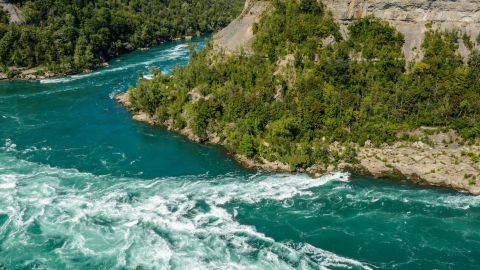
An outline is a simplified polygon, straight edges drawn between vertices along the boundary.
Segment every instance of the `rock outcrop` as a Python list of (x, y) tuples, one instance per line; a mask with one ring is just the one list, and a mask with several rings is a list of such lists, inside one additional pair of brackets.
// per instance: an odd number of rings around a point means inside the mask
[[(431, 23), (434, 28), (446, 30), (458, 30), (468, 34), (475, 45), (480, 48), (480, 44), (475, 44), (476, 39), (480, 33), (480, 0), (322, 0), (335, 19), (339, 21), (343, 36), (348, 35), (347, 26), (355, 19), (372, 15), (388, 22), (404, 35), (405, 39), (403, 50), (407, 61), (422, 60), (421, 46), (427, 29), (426, 24)], [(215, 48), (223, 50), (228, 53), (238, 52), (242, 50), (247, 53), (250, 51), (250, 46), (254, 36), (252, 29), (253, 24), (259, 20), (264, 12), (270, 7), (270, 3), (265, 1), (254, 1), (246, 0), (244, 11), (241, 15), (213, 37), (213, 44)], [(461, 39), (459, 39), (459, 53), (465, 58), (469, 55), (470, 51)]]
[[(136, 120), (136, 121), (148, 123), (149, 125), (153, 125), (162, 126), (168, 129), (168, 130), (176, 132), (182, 135), (195, 142), (201, 142), (200, 138), (194, 134), (190, 127), (188, 126), (181, 129), (175, 127), (172, 120), (168, 120), (163, 122), (159, 120), (156, 116), (145, 113), (147, 112), (133, 110), (132, 105), (130, 101), (129, 92), (125, 92), (116, 96), (115, 95), (115, 100), (127, 109), (132, 113), (132, 119)], [(209, 139), (212, 143), (217, 144), (219, 143), (219, 139), (213, 134), (209, 134)]]
[(24, 19), (19, 9), (16, 5), (3, 0), (0, 0), (0, 7), (4, 9), (9, 15), (9, 19), (10, 23), (15, 24), (20, 24), (24, 23)]
[[(467, 145), (463, 143), (461, 138), (452, 130), (445, 132), (441, 132), (434, 129), (426, 130), (419, 129), (414, 132), (417, 137), (423, 139), (416, 141), (399, 141), (391, 145), (373, 146), (357, 147), (357, 157), (360, 162), (360, 167), (363, 172), (378, 178), (391, 177), (395, 178), (408, 179), (414, 182), (427, 185), (448, 187), (462, 191), (466, 191), (475, 195), (480, 195), (480, 144), (476, 143), (471, 145)], [(436, 132), (428, 136), (428, 132)]]
[[(341, 23), (343, 34), (346, 34), (346, 27), (352, 20), (370, 15), (374, 15), (376, 17), (389, 22), (399, 31), (405, 36), (404, 52), (407, 60), (419, 60), (422, 56), (420, 50), (426, 28), (426, 23), (432, 23), (433, 27), (449, 30), (457, 29), (468, 34), (471, 38), (473, 42), (480, 33), (480, 0), (323, 0), (323, 2), (332, 13), (333, 16)], [(459, 40), (460, 46), (459, 51), (464, 57), (468, 55), (469, 51), (464, 44), (462, 40)]]
[(263, 13), (267, 10), (271, 3), (264, 1), (255, 1), (255, 2), (247, 0), (245, 3), (245, 7), (241, 15), (233, 21), (226, 27), (214, 35), (213, 40), (213, 45), (214, 47), (227, 53), (237, 53), (242, 50), (247, 53), (251, 51), (251, 44), (254, 36), (252, 28), (254, 23), (259, 21)]

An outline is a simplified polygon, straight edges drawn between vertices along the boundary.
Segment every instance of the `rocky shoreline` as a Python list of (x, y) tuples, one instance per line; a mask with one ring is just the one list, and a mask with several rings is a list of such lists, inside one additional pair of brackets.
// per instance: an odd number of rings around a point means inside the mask
[[(384, 144), (380, 146), (375, 146), (368, 142), (363, 147), (355, 144), (350, 145), (357, 153), (358, 165), (342, 161), (335, 165), (324, 166), (320, 165), (315, 165), (302, 171), (316, 177), (336, 171), (348, 171), (370, 176), (376, 178), (383, 178), (403, 180), (408, 180), (417, 184), (440, 187), (445, 187), (480, 196), (480, 143), (466, 144), (453, 130), (441, 131), (431, 128), (422, 128), (402, 135), (407, 136), (410, 140), (400, 140), (390, 145)], [(160, 122), (153, 117), (143, 112), (132, 112), (128, 92), (116, 96), (114, 99), (130, 111), (134, 120), (143, 122), (153, 125), (159, 125), (182, 135), (195, 142), (201, 141), (188, 127), (183, 129), (176, 129), (171, 121)], [(275, 171), (292, 172), (291, 168), (286, 164), (276, 161), (261, 160), (255, 161), (241, 155), (233, 154), (234, 159), (244, 167), (268, 171)], [(210, 135), (206, 143), (220, 145), (225, 145), (216, 134)], [(341, 152), (344, 147), (337, 143), (333, 143), (330, 148)]]
[(28, 69), (22, 70), (18, 69), (14, 69), (10, 72), (14, 72), (14, 76), (9, 76), (8, 73), (0, 72), (0, 81), (5, 80), (9, 80), (13, 81), (18, 80), (41, 80), (58, 77), (60, 76), (64, 76), (64, 74), (56, 74), (51, 72), (39, 73), (40, 70), (37, 68), (31, 68), (33, 69)]
[[(11, 67), (9, 71), (14, 73), (14, 75), (9, 77), (6, 73), (0, 72), (0, 81), (5, 80), (9, 80), (14, 81), (19, 80), (30, 81), (28, 80), (34, 81), (57, 78), (77, 74), (85, 74), (94, 71), (89, 69), (78, 73), (68, 74), (70, 73), (57, 73), (46, 71), (41, 67), (36, 67), (27, 69), (21, 68)], [(100, 68), (104, 67), (108, 67), (108, 63), (104, 62), (94, 67), (94, 70)]]
[[(73, 75), (84, 74), (90, 73), (100, 68), (104, 68), (109, 66), (108, 62), (103, 62), (98, 64), (92, 69), (86, 69), (82, 71), (74, 73), (70, 73), (62, 72), (57, 73), (49, 71), (45, 68), (40, 66), (37, 67), (27, 68), (9, 67), (8, 69), (13, 75), (9, 75), (5, 72), (0, 72), (0, 81), (10, 80), (11, 81), (36, 81), (48, 79), (52, 79), (64, 77), (69, 75)], [(187, 42), (192, 40), (193, 36), (185, 36), (181, 37), (174, 38), (170, 41), (181, 41), (183, 40)], [(149, 47), (145, 47), (137, 49), (140, 51), (146, 51), (150, 49)], [(202, 34), (197, 33), (197, 38)], [(165, 42), (160, 42), (161, 45)]]

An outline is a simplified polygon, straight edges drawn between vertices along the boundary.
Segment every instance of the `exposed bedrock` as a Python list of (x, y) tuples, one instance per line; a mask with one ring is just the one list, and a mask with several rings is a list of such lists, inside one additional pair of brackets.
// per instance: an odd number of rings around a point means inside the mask
[[(422, 57), (419, 50), (423, 40), (426, 29), (425, 25), (430, 22), (437, 28), (450, 30), (457, 29), (468, 34), (474, 42), (480, 31), (480, 0), (323, 0), (324, 4), (329, 8), (336, 19), (340, 21), (345, 35), (346, 33), (346, 27), (353, 19), (373, 15), (378, 18), (388, 21), (399, 31), (404, 34), (405, 38), (404, 51), (407, 60), (418, 60)], [(469, 54), (469, 50), (465, 46), (462, 40), (459, 40), (459, 52), (465, 57)]]
[(22, 24), (24, 21), (24, 19), (19, 9), (16, 5), (4, 0), (0, 0), (0, 8), (1, 8), (9, 14), (9, 19), (10, 23), (17, 24)]

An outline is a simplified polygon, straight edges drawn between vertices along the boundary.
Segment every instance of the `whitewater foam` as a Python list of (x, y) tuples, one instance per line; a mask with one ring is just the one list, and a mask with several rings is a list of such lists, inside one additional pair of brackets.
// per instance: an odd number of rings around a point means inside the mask
[(14, 189), (16, 186), (16, 175), (12, 174), (7, 174), (3, 175), (0, 175), (0, 190), (3, 189)]
[(6, 152), (12, 152), (16, 151), (17, 144), (16, 146), (15, 142), (14, 144), (10, 138), (7, 138), (5, 141), (3, 149), (5, 149)]
[[(145, 69), (153, 65), (158, 66), (161, 62), (171, 61), (173, 66), (174, 60), (182, 59), (188, 56), (189, 53), (188, 46), (184, 44), (180, 44), (175, 47), (161, 51), (158, 55), (153, 56), (148, 60), (142, 61), (124, 65), (116, 67), (112, 67), (104, 68), (94, 71), (90, 73), (75, 75), (68, 76), (60, 78), (46, 79), (40, 80), (40, 84), (63, 84), (87, 78), (128, 70), (135, 68), (141, 67)], [(170, 73), (172, 70), (172, 68), (165, 68), (161, 70), (165, 73)], [(147, 80), (149, 77), (147, 74)]]
[(152, 74), (148, 73), (149, 74), (143, 74), (143, 79), (149, 80), (153, 80), (153, 78), (154, 78)]
[[(175, 268), (216, 269), (236, 268), (241, 269), (294, 269), (296, 265), (306, 265), (305, 269), (328, 265), (369, 268), (360, 262), (318, 249), (309, 248), (305, 245), (300, 246), (279, 242), (256, 231), (254, 227), (241, 224), (234, 220), (234, 215), (222, 207), (227, 203), (239, 200), (250, 204), (262, 200), (284, 200), (297, 196), (310, 196), (312, 189), (342, 176), (340, 173), (319, 179), (312, 179), (305, 175), (257, 175), (248, 179), (230, 175), (213, 179), (202, 176), (145, 180), (126, 178), (114, 178), (110, 176), (97, 176), (72, 170), (60, 169), (19, 160), (0, 154), (0, 158), (6, 167), (2, 170), (0, 186), (15, 183), (17, 191), (2, 190), (10, 195), (0, 197), (0, 204), (5, 205), (7, 197), (15, 211), (8, 211), (13, 221), (9, 225), (14, 233), (5, 235), (4, 246), (12, 245), (20, 239), (28, 239), (31, 226), (39, 223), (42, 238), (60, 237), (64, 242), (54, 253), (41, 255), (57, 257), (46, 261), (38, 269), (47, 269), (55, 266), (49, 263), (60, 259), (64, 265), (74, 266), (73, 257), (88, 256), (90, 266), (110, 260), (110, 268), (133, 268), (140, 265), (149, 269)], [(61, 185), (66, 178), (90, 183), (79, 188)], [(27, 240), (24, 245), (33, 252), (35, 244)], [(2, 171), (11, 171), (7, 175)], [(0, 208), (0, 214), (6, 212)]]

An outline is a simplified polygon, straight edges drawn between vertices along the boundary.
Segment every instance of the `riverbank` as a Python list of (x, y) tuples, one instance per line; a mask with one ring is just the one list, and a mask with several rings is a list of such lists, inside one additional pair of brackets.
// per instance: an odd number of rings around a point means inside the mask
[[(109, 66), (108, 62), (102, 62), (94, 67), (93, 69), (86, 69), (82, 71), (78, 72), (53, 72), (42, 66), (34, 67), (30, 68), (8, 67), (8, 72), (0, 72), (0, 81), (10, 80), (11, 81), (37, 81), (41, 80), (59, 78), (71, 75), (87, 74), (92, 72), (100, 68), (104, 68)], [(173, 38), (171, 41), (176, 42), (189, 42), (194, 38), (191, 36), (184, 36), (182, 37)], [(148, 46), (143, 48), (139, 48), (138, 51), (146, 51), (150, 49)], [(200, 37), (202, 36), (198, 34), (196, 38)], [(160, 45), (166, 43), (164, 42), (160, 42)]]
[(104, 67), (108, 67), (108, 63), (104, 62), (95, 67), (93, 70), (88, 69), (78, 73), (54, 72), (49, 71), (43, 67), (24, 68), (10, 67), (8, 72), (0, 72), (0, 81), (5, 80), (33, 80), (33, 81), (37, 80), (41, 80), (50, 79), (68, 76), (68, 75), (85, 74), (92, 72), (97, 69)]
[(0, 72), (0, 81), (5, 80), (40, 80), (52, 78), (61, 76), (66, 74), (59, 74), (51, 72), (46, 72), (41, 68), (38, 67), (34, 68), (26, 68), (24, 69), (12, 67), (6, 72)]
[[(356, 153), (356, 163), (340, 160), (337, 164), (323, 165), (317, 164), (299, 172), (304, 172), (316, 177), (335, 171), (348, 171), (370, 176), (378, 179), (383, 178), (402, 180), (408, 180), (418, 184), (432, 186), (452, 188), (458, 191), (467, 192), (473, 195), (480, 195), (480, 146), (478, 142), (471, 144), (466, 144), (461, 137), (452, 130), (442, 131), (431, 128), (421, 128), (402, 135), (409, 140), (400, 140), (390, 145), (386, 144), (375, 146), (368, 141), (363, 147), (356, 144), (349, 145)], [(131, 110), (128, 91), (115, 97), (118, 102), (132, 112), (132, 118), (137, 121), (145, 122), (151, 125), (159, 125), (183, 135), (192, 141), (200, 142), (199, 138), (187, 127), (182, 129), (175, 129), (171, 121), (161, 122), (144, 112), (135, 112)], [(238, 154), (232, 153), (236, 161), (248, 168), (270, 171), (294, 171), (289, 166), (278, 161), (269, 161), (264, 159), (257, 161)], [(210, 134), (205, 143), (227, 146), (216, 134)], [(341, 153), (346, 150), (346, 146), (334, 142), (329, 148)]]

